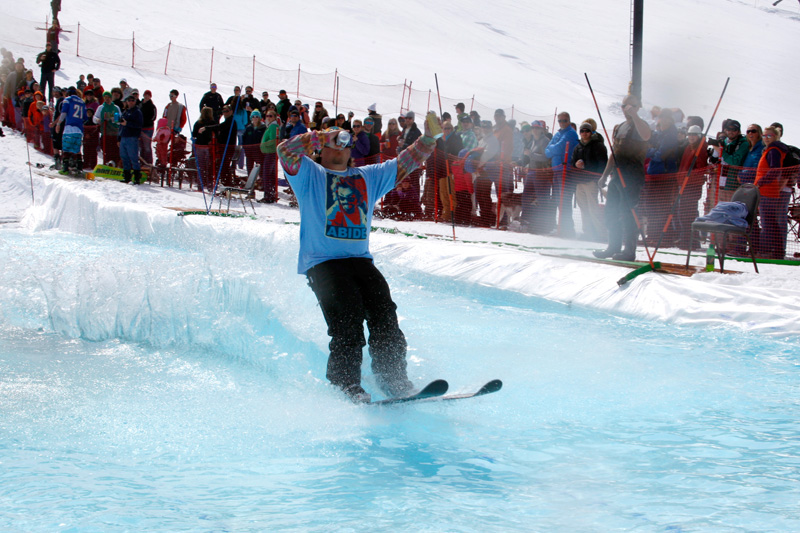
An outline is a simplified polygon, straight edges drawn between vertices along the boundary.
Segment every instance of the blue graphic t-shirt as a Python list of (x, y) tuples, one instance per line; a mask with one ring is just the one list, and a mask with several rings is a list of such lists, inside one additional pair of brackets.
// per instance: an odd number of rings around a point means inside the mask
[(397, 159), (378, 164), (338, 171), (328, 170), (304, 156), (296, 176), (286, 176), (297, 198), (301, 215), (298, 273), (302, 274), (315, 265), (331, 259), (355, 257), (372, 258), (369, 249), (369, 237), (374, 206), (377, 201), (395, 187), (397, 175)]

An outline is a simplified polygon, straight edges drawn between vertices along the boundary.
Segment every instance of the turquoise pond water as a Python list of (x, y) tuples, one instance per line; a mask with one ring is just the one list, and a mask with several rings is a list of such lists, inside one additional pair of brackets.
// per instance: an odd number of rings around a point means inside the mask
[[(687, 328), (613, 316), (401, 270), (378, 261), (393, 290), (409, 342), (409, 374), (417, 384), (444, 376), (456, 392), (498, 377), (506, 384), (501, 392), (478, 400), (385, 407), (351, 405), (324, 383), (327, 339), (321, 314), (303, 278), (294, 274), (296, 247), (244, 253), (219, 243), (169, 248), (52, 232), (30, 233), (6, 227), (0, 235), (0, 531), (612, 531), (800, 531), (800, 351), (797, 344), (725, 329)], [(365, 388), (374, 389), (371, 375), (364, 375)]]

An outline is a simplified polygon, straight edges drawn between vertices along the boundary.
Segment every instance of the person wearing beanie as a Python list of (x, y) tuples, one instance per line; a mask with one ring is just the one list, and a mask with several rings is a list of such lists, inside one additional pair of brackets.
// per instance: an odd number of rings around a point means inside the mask
[(599, 241), (604, 238), (605, 234), (600, 207), (598, 201), (598, 178), (605, 168), (608, 160), (608, 152), (602, 136), (595, 131), (592, 123), (585, 121), (579, 127), (579, 143), (575, 148), (571, 157), (571, 166), (578, 170), (574, 172), (576, 187), (576, 201), (581, 212), (583, 236), (584, 240)]
[(260, 110), (256, 109), (250, 112), (250, 119), (244, 130), (242, 137), (242, 149), (244, 153), (246, 161), (246, 167), (248, 176), (257, 162), (261, 164), (261, 173), (267, 171), (263, 162), (263, 155), (260, 149), (260, 144), (266, 130), (266, 126), (263, 121)]

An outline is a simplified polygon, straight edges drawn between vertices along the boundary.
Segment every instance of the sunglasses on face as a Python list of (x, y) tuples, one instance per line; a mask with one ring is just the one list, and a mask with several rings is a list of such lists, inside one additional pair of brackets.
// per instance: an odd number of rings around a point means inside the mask
[(776, 136), (772, 134), (765, 133), (764, 135), (763, 133), (763, 137), (768, 139), (775, 138)]
[(750, 129), (746, 131), (747, 134), (751, 134), (758, 133), (758, 130), (752, 129)]
[(558, 122), (561, 123), (567, 123), (570, 122), (566, 119), (558, 119)]

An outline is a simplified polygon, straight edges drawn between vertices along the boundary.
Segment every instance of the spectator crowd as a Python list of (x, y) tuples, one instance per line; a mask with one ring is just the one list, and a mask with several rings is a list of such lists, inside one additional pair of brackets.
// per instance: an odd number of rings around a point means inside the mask
[[(460, 103), (441, 115), (442, 134), (428, 163), (407, 175), (381, 202), (378, 215), (401, 220), (425, 220), (505, 229), (609, 243), (597, 256), (631, 260), (638, 244), (682, 247), (697, 246), (701, 239), (691, 234), (691, 222), (719, 202), (729, 201), (741, 184), (755, 184), (762, 197), (752, 243), (758, 257), (785, 259), (789, 230), (796, 221), (798, 148), (782, 143), (782, 123), (741, 125), (737, 119), (726, 119), (717, 135), (706, 136), (702, 117), (685, 115), (681, 109), (653, 107), (644, 118), (638, 100), (627, 98), (622, 107), (627, 120), (614, 129), (609, 147), (593, 116), (577, 121), (566, 111), (559, 112), (553, 132), (543, 120), (518, 123), (498, 108), (490, 120)], [(360, 167), (394, 159), (422, 135), (417, 115), (409, 110), (385, 120), (373, 103), (358, 118), (354, 112), (331, 114), (321, 100), (308, 104), (280, 89), (274, 102), (267, 90), (257, 93), (252, 86), (234, 87), (232, 96), (223, 96), (214, 82), (200, 100), (198, 120), (191, 125), (177, 89), (169, 93), (167, 102), (160, 110), (149, 90), (141, 92), (122, 79), (108, 90), (97, 76), (81, 74), (69, 88), (54, 86), (55, 72), (61, 68), (56, 31), (35, 61), (38, 73), (3, 48), (0, 69), (2, 126), (23, 130), (34, 147), (54, 155), (56, 170), (94, 168), (100, 154), (104, 163), (123, 167), (123, 181), (138, 184), (157, 174), (188, 168), (197, 175), (192, 180), (197, 188), (214, 191), (217, 183), (237, 186), (258, 164), (260, 202), (271, 203), (279, 199), (278, 144), (311, 130), (346, 130), (353, 138), (350, 166)], [(293, 203), (292, 189), (284, 181), (285, 192)], [(745, 255), (743, 242), (734, 252)]]

